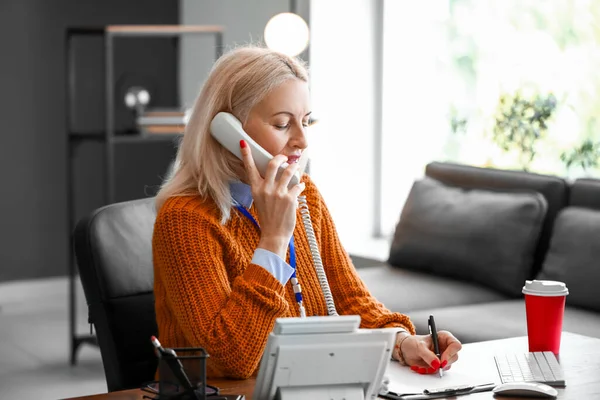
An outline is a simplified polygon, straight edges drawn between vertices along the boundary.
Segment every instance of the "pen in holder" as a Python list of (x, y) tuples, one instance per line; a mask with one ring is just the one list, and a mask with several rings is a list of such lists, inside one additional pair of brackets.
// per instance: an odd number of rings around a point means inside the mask
[(159, 374), (159, 400), (206, 400), (207, 393), (206, 376), (206, 358), (209, 356), (203, 348), (174, 348), (158, 352), (159, 364), (158, 370)]

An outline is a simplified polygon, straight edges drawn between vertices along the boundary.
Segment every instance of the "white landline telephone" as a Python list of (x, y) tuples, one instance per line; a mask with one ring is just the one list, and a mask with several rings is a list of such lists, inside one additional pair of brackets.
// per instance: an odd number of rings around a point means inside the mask
[[(232, 113), (220, 112), (212, 119), (210, 127), (211, 135), (222, 145), (228, 150), (242, 160), (240, 148), (240, 140), (245, 140), (251, 150), (252, 155), (257, 168), (262, 177), (264, 176), (268, 165), (273, 156), (259, 145), (244, 131), (241, 123)], [(312, 256), (318, 278), (326, 303), (329, 315), (338, 315), (335, 306), (325, 273), (320, 255), (305, 196), (299, 196), (298, 200), (303, 222), (309, 243)], [(298, 184), (300, 180), (299, 175), (295, 174), (292, 178), (288, 187)], [(283, 163), (279, 168), (277, 175), (277, 179), (289, 164)]]
[[(317, 275), (326, 303), (328, 314), (339, 318), (332, 320), (317, 316), (307, 318), (301, 310), (301, 319), (296, 321), (292, 318), (289, 323), (296, 324), (303, 329), (316, 329), (320, 332), (328, 331), (337, 321), (346, 324), (354, 318), (361, 318), (357, 316), (338, 316), (318, 248), (316, 238), (310, 217), (306, 197), (301, 195), (298, 199), (301, 214)], [(210, 127), (211, 135), (222, 145), (241, 160), (240, 140), (245, 140), (249, 147), (259, 173), (264, 177), (268, 164), (273, 156), (254, 141), (243, 129), (241, 122), (232, 114), (225, 112), (220, 112), (212, 119)], [(267, 390), (272, 384), (270, 380), (275, 378), (267, 371), (271, 362), (270, 352), (265, 351), (261, 360), (261, 365), (257, 381), (262, 384), (257, 384), (254, 397), (259, 400), (273, 398), (263, 393), (266, 386)], [(383, 383), (379, 384), (382, 378), (383, 371), (379, 371), (374, 381), (379, 383), (369, 391), (371, 399), (375, 397), (382, 384), (385, 392), (387, 385), (387, 377), (383, 377)], [(283, 400), (292, 399), (302, 399), (307, 397), (300, 387), (300, 391), (280, 396)], [(300, 179), (299, 175), (293, 175), (288, 187), (291, 187), (299, 183)], [(317, 393), (327, 399), (331, 398), (327, 391), (323, 392), (322, 388), (317, 388)], [(283, 162), (277, 173), (277, 180), (288, 164)], [(339, 398), (353, 399), (356, 397), (349, 396), (342, 390)], [(366, 398), (359, 394), (356, 398), (361, 399)], [(356, 352), (356, 346), (353, 346), (352, 353)], [(382, 359), (387, 360), (386, 352)], [(393, 340), (388, 342), (393, 346)], [(287, 322), (280, 319), (280, 323)], [(310, 396), (316, 399), (321, 397)], [(358, 328), (359, 322), (354, 328)]]

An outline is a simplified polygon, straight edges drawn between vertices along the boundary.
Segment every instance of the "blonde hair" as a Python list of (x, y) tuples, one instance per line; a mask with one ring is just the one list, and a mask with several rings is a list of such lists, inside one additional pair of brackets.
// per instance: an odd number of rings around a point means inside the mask
[(238, 158), (223, 147), (210, 135), (210, 124), (214, 116), (221, 111), (233, 113), (244, 125), (252, 108), (262, 100), (269, 92), (289, 79), (298, 79), (308, 82), (308, 74), (304, 63), (300, 60), (266, 48), (253, 46), (246, 46), (229, 51), (217, 60), (193, 105), (172, 171), (162, 185), (156, 197), (156, 209), (160, 209), (167, 199), (174, 196), (199, 195), (213, 199), (221, 213), (221, 224), (229, 220), (232, 203), (229, 182), (246, 176), (243, 164)]

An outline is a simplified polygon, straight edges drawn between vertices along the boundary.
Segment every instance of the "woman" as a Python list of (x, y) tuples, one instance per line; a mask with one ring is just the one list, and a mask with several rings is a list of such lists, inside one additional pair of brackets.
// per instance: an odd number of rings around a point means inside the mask
[[(307, 71), (299, 60), (264, 48), (246, 47), (231, 51), (216, 62), (194, 105), (177, 157), (176, 169), (157, 195), (157, 216), (153, 237), (156, 313), (161, 343), (170, 347), (203, 347), (210, 355), (207, 364), (208, 377), (248, 378), (256, 373), (268, 337), (276, 318), (300, 316), (300, 309), (294, 292), (301, 285), (302, 303), (307, 315), (327, 315), (327, 308), (318, 281), (304, 227), (299, 222), (298, 195), (306, 197), (320, 252), (338, 314), (360, 315), (362, 328), (398, 327), (396, 348), (392, 357), (422, 373), (434, 373), (439, 368), (448, 368), (457, 358), (461, 345), (449, 332), (440, 331), (441, 360), (431, 352), (432, 343), (428, 335), (417, 336), (408, 316), (391, 312), (373, 298), (358, 276), (340, 242), (330, 214), (314, 183), (305, 173), (300, 183), (288, 189), (289, 180), (301, 167), (301, 155), (308, 146), (306, 134), (310, 113)], [(211, 119), (220, 111), (230, 112), (242, 122), (244, 130), (260, 145), (274, 156), (263, 178), (257, 171), (247, 144), (240, 141), (243, 162), (216, 142), (209, 130)], [(276, 177), (277, 168), (284, 162), (290, 164), (280, 178)], [(295, 256), (290, 260), (289, 248), (293, 236)]]

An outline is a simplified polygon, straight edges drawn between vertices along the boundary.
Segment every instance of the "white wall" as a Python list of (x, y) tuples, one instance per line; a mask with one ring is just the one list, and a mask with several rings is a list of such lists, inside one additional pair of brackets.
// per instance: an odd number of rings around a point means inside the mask
[(378, 112), (375, 86), (377, 65), (375, 61), (377, 32), (375, 24), (377, 1), (367, 0), (319, 0), (310, 2), (311, 33), (310, 56), (312, 106), (314, 115), (319, 121), (310, 131), (311, 175), (321, 190), (335, 221), (344, 246), (350, 253), (383, 259), (387, 258), (389, 246), (387, 240), (373, 240), (375, 215), (375, 189), (376, 153), (375, 149)]
[[(222, 25), (226, 28), (222, 39), (226, 49), (234, 46), (262, 40), (265, 25), (271, 17), (281, 12), (289, 12), (290, 0), (180, 0), (180, 24)], [(191, 106), (214, 61), (215, 49), (213, 36), (186, 36), (182, 39), (180, 55), (180, 94), (183, 106)]]
[[(311, 130), (309, 140), (311, 160), (310, 172), (326, 200), (346, 249), (353, 254), (386, 259), (389, 246), (387, 240), (373, 240), (375, 196), (375, 135), (377, 111), (374, 87), (375, 79), (375, 66), (374, 57), (376, 33), (374, 24), (377, 0), (296, 0), (297, 12), (309, 22), (311, 38), (308, 61), (310, 61), (312, 110), (319, 122)], [(280, 12), (290, 11), (291, 2), (284, 0), (180, 0), (181, 24), (219, 24), (225, 26), (224, 45), (228, 47), (262, 39), (264, 28), (270, 17)], [(186, 106), (191, 105), (214, 60), (214, 39), (188, 37), (183, 40), (181, 60), (181, 94)]]

